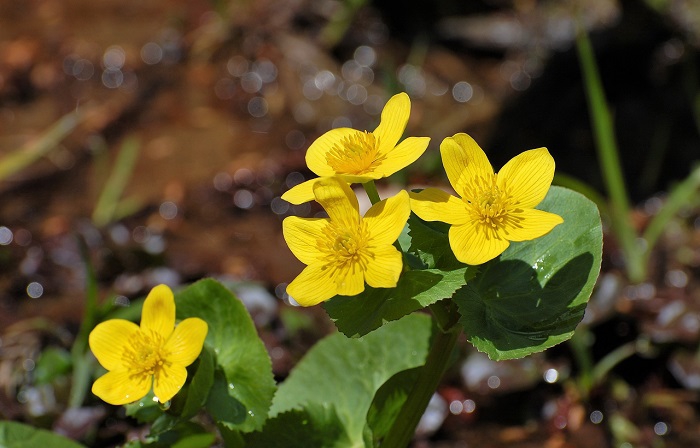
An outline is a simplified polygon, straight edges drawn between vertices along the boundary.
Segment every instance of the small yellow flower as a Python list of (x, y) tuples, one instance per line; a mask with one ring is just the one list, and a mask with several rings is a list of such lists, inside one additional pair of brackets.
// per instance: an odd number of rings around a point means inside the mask
[[(314, 141), (308, 149), (306, 155), (307, 167), (320, 177), (339, 176), (348, 183), (363, 183), (389, 176), (411, 164), (422, 155), (430, 141), (430, 137), (409, 137), (398, 143), (406, 127), (410, 113), (410, 99), (406, 93), (400, 93), (390, 98), (382, 111), (380, 123), (373, 132), (361, 131), (349, 128), (338, 128), (330, 130)], [(295, 186), (283, 195), (281, 198), (296, 205), (314, 199), (313, 186), (318, 177)]]
[(186, 366), (190, 365), (200, 354), (208, 329), (206, 322), (198, 318), (187, 318), (175, 327), (175, 304), (172, 291), (165, 285), (159, 285), (152, 289), (144, 302), (140, 326), (124, 319), (112, 319), (98, 324), (89, 335), (89, 346), (99, 362), (108, 372), (93, 383), (92, 392), (106, 402), (115, 405), (121, 405), (136, 401), (146, 396), (152, 387), (159, 402), (164, 403), (171, 399), (184, 385), (187, 375)]
[(404, 190), (393, 197), (379, 202), (371, 207), (364, 217), (360, 216), (357, 198), (347, 183), (337, 178), (330, 177), (319, 180), (313, 187), (315, 198), (327, 212), (330, 218), (311, 218), (287, 217), (283, 222), (283, 233), (288, 246), (295, 256), (307, 266), (287, 287), (287, 293), (303, 306), (312, 306), (338, 295), (354, 296), (365, 290), (364, 282), (373, 287), (395, 287), (403, 267), (402, 254), (391, 244), (397, 239), (405, 225), (410, 214), (409, 196)]
[(451, 225), (449, 232), (450, 245), (457, 259), (466, 264), (475, 265), (484, 263), (502, 254), (512, 241), (527, 241), (543, 236), (564, 220), (558, 215), (535, 209), (546, 195), (554, 176), (555, 162), (545, 147), (526, 151), (511, 159), (496, 175), (484, 152), (470, 136), (461, 133), (444, 139), (440, 148), (443, 163), (450, 183), (461, 199), (435, 188), (429, 188), (417, 193), (410, 193), (412, 210), (422, 219), (428, 221), (441, 221)]

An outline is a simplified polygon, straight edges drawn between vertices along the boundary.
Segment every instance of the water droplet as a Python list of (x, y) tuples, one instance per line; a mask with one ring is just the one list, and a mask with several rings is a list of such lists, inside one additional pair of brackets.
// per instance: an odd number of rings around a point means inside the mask
[(544, 379), (546, 382), (551, 384), (556, 382), (558, 379), (559, 373), (556, 369), (552, 368), (549, 368), (544, 374)]
[(255, 202), (255, 199), (253, 195), (249, 190), (242, 189), (237, 191), (234, 195), (233, 201), (236, 206), (242, 209), (248, 209), (252, 208)]
[(103, 63), (106, 68), (111, 69), (121, 69), (124, 65), (126, 58), (125, 51), (119, 46), (115, 45), (109, 47), (105, 52), (103, 56)]
[(43, 287), (40, 283), (36, 282), (31, 282), (27, 287), (26, 289), (27, 293), (30, 298), (38, 298), (42, 296), (44, 291)]
[(178, 207), (174, 202), (170, 201), (165, 201), (160, 205), (159, 209), (159, 213), (162, 218), (168, 220), (172, 220), (177, 216), (178, 212)]
[(164, 403), (159, 403), (159, 408), (164, 411), (169, 409), (171, 405), (171, 400), (169, 400)]
[(142, 401), (138, 403), (139, 408), (140, 407), (144, 407), (145, 405)]
[(163, 56), (163, 50), (157, 43), (153, 42), (147, 42), (141, 49), (140, 55), (142, 59), (146, 64), (151, 65), (156, 64), (162, 60)]
[(254, 417), (255, 415), (252, 410), (249, 410), (248, 413), (251, 417)]
[(487, 383), (488, 387), (492, 389), (496, 389), (500, 387), (501, 381), (499, 377), (494, 375), (493, 375), (488, 378)]
[(563, 415), (557, 415), (556, 417), (555, 415), (553, 422), (555, 426), (559, 429), (565, 429), (568, 423), (567, 417)]
[(7, 245), (11, 243), (13, 239), (13, 235), (12, 231), (8, 228), (4, 226), (0, 226), (0, 245)]
[(654, 426), (654, 433), (660, 436), (666, 435), (668, 431), (668, 425), (664, 422), (657, 422)]
[(603, 414), (600, 410), (594, 410), (590, 415), (590, 421), (595, 424), (600, 424), (603, 420), (604, 415)]
[(468, 102), (473, 96), (474, 91), (471, 85), (464, 81), (460, 81), (453, 86), (452, 93), (454, 99), (459, 102), (464, 103)]
[(234, 389), (235, 387), (233, 383), (229, 383), (228, 386), (229, 389)]

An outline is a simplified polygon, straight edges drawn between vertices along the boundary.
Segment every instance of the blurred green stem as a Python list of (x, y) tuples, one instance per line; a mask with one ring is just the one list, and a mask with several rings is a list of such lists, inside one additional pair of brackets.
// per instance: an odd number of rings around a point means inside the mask
[(92, 219), (96, 227), (102, 227), (110, 223), (114, 218), (116, 214), (122, 194), (127, 185), (132, 173), (139, 150), (139, 141), (135, 138), (129, 138), (122, 144), (113, 170), (104, 187), (93, 212)]
[(647, 263), (650, 255), (651, 249), (656, 243), (671, 218), (677, 214), (683, 206), (687, 205), (697, 193), (700, 186), (700, 166), (697, 166), (686, 179), (677, 185), (668, 197), (664, 205), (659, 212), (653, 218), (645, 230), (643, 236), (647, 243), (648, 248), (644, 255), (645, 264)]
[(637, 236), (631, 222), (630, 207), (618, 153), (613, 122), (605, 96), (590, 40), (583, 27), (579, 26), (576, 39), (576, 47), (583, 75), (591, 119), (595, 137), (599, 161), (611, 204), (611, 217), (613, 230), (619, 241), (625, 256), (628, 277), (634, 283), (643, 281), (646, 275), (646, 270), (641, 246), (637, 243)]
[[(424, 365), (420, 370), (415, 385), (410, 391), (406, 401), (399, 412), (391, 428), (381, 444), (382, 448), (404, 448), (408, 446), (414, 435), (417, 426), (440, 382), (448, 366), (453, 351), (461, 331), (456, 325), (458, 313), (452, 300), (443, 300), (433, 305), (445, 308), (440, 314), (440, 319), (447, 318), (444, 322), (440, 322), (433, 338), (429, 352)], [(443, 325), (446, 326), (453, 322), (452, 326), (442, 331)]]
[(47, 154), (62, 140), (71, 132), (72, 132), (85, 116), (85, 113), (76, 110), (61, 117), (50, 129), (45, 132), (37, 139), (31, 141), (19, 149), (0, 160), (0, 181), (20, 171)]
[(578, 382), (577, 387), (583, 399), (586, 400), (593, 385), (593, 362), (590, 351), (589, 340), (592, 336), (590, 331), (586, 326), (581, 326), (577, 328), (569, 342), (577, 366), (579, 371), (578, 376)]
[(98, 292), (96, 275), (90, 260), (88, 245), (82, 237), (78, 237), (78, 243), (86, 271), (86, 295), (84, 313), (80, 329), (72, 348), (71, 353), (73, 365), (73, 376), (69, 399), (69, 407), (74, 408), (80, 407), (83, 403), (85, 398), (90, 380), (90, 374), (92, 366), (92, 358), (87, 354), (89, 334), (96, 324), (97, 315), (97, 298)]

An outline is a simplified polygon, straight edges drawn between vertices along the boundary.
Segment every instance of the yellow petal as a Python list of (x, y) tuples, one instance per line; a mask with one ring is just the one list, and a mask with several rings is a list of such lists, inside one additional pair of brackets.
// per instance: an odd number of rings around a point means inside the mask
[(379, 140), (379, 150), (380, 154), (386, 154), (394, 148), (401, 137), (406, 127), (409, 118), (411, 105), (410, 100), (407, 94), (402, 92), (389, 99), (382, 112), (380, 123), (373, 133)]
[(297, 302), (303, 306), (312, 306), (329, 299), (337, 295), (337, 286), (333, 274), (338, 272), (320, 263), (317, 263), (306, 267), (287, 287), (287, 293)]
[(477, 265), (482, 264), (498, 256), (509, 246), (509, 242), (493, 232), (492, 231), (486, 232), (481, 225), (470, 222), (463, 225), (452, 226), (449, 231), (449, 237), (450, 245), (457, 259), (462, 262), (471, 265)]
[(377, 178), (386, 177), (391, 175), (406, 167), (417, 160), (425, 151), (430, 141), (430, 137), (409, 137), (405, 139), (394, 148), (390, 149), (385, 160), (375, 168), (374, 172)]
[(208, 330), (208, 325), (204, 320), (195, 317), (185, 319), (177, 325), (173, 333), (164, 346), (164, 351), (167, 355), (166, 362), (170, 362), (184, 366), (191, 365), (201, 352)]
[(411, 208), (416, 215), (425, 221), (439, 221), (454, 225), (460, 225), (465, 223), (470, 219), (463, 201), (437, 188), (428, 188), (418, 193), (410, 192)]
[(347, 183), (335, 177), (328, 177), (319, 180), (313, 187), (315, 197), (327, 213), (332, 221), (345, 223), (345, 225), (357, 225), (360, 219), (359, 212), (359, 206), (357, 198), (355, 194)]
[(329, 153), (337, 146), (342, 146), (342, 142), (344, 138), (357, 134), (360, 131), (350, 128), (336, 128), (325, 133), (315, 140), (308, 149), (306, 155), (306, 162), (309, 169), (319, 176), (331, 176), (337, 173), (328, 163), (327, 158)]
[(462, 198), (469, 199), (465, 197), (466, 191), (470, 186), (477, 182), (481, 183), (485, 179), (490, 180), (494, 173), (493, 169), (485, 153), (474, 140), (469, 135), (462, 133), (458, 133), (452, 137), (448, 137), (444, 139), (440, 146), (441, 155), (444, 167), (451, 185), (454, 189)]
[(349, 184), (358, 183), (365, 183), (371, 180), (381, 179), (383, 176), (381, 173), (375, 170), (373, 170), (368, 172), (363, 175), (357, 175), (341, 174), (336, 176), (344, 181)]
[(118, 370), (124, 368), (122, 356), (125, 347), (129, 342), (130, 336), (139, 331), (139, 326), (132, 322), (121, 319), (111, 319), (99, 324), (93, 329), (89, 335), (89, 346), (100, 364), (107, 370)]
[(389, 245), (373, 249), (374, 257), (367, 265), (365, 272), (365, 279), (368, 285), (377, 288), (381, 287), (388, 288), (396, 286), (403, 268), (402, 254), (393, 246)]
[(378, 246), (385, 245), (391, 245), (399, 236), (405, 226), (411, 211), (409, 197), (407, 192), (403, 190), (391, 198), (381, 201), (374, 205), (368, 210), (363, 219), (367, 226), (371, 241), (371, 244)]
[(313, 187), (314, 183), (320, 178), (316, 178), (303, 182), (293, 187), (283, 194), (280, 198), (295, 205), (298, 205), (309, 201), (314, 200)]
[(555, 162), (545, 147), (522, 152), (502, 167), (497, 176), (497, 186), (515, 199), (519, 207), (526, 208), (533, 208), (541, 202), (547, 193), (553, 179), (555, 168)]
[(514, 213), (509, 213), (509, 218), (506, 220), (504, 228), (500, 231), (509, 241), (526, 241), (541, 237), (551, 231), (557, 225), (563, 223), (563, 218), (556, 214), (534, 209), (527, 209)]
[(147, 297), (143, 305), (141, 324), (141, 329), (154, 331), (166, 339), (170, 336), (174, 328), (175, 322), (175, 305), (173, 293), (168, 286), (162, 284), (153, 288)]
[(158, 370), (155, 376), (153, 384), (154, 393), (160, 402), (164, 403), (173, 398), (174, 395), (178, 393), (186, 381), (187, 375), (187, 371), (185, 367), (179, 364), (162, 365), (162, 368)]
[(134, 375), (126, 371), (111, 371), (99, 378), (93, 383), (92, 392), (101, 399), (110, 404), (117, 405), (121, 405), (133, 402), (139, 400), (148, 394), (152, 383), (152, 375)]
[(340, 269), (335, 277), (337, 289), (337, 295), (354, 296), (364, 291), (365, 273), (359, 263), (352, 263), (351, 265), (347, 265)]
[(284, 219), (282, 225), (284, 238), (292, 253), (303, 263), (307, 265), (311, 264), (324, 255), (318, 248), (319, 239), (324, 239), (323, 229), (330, 221), (324, 218), (300, 218), (295, 216), (291, 216)]

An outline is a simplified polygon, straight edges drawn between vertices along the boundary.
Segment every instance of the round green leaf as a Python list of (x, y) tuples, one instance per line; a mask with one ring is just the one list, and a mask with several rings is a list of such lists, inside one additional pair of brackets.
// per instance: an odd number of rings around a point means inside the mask
[(596, 205), (580, 194), (561, 187), (551, 187), (547, 196), (537, 208), (561, 215), (565, 221), (543, 237), (530, 241), (512, 244), (500, 257), (485, 264), (473, 280), (455, 294), (454, 299), (458, 305), (461, 316), (460, 320), (471, 343), (494, 360), (518, 358), (547, 349), (570, 338), (581, 319), (599, 273), (602, 254), (602, 231), (600, 218)]
[[(275, 389), (270, 358), (244, 305), (224, 286), (212, 279), (205, 279), (194, 284), (176, 294), (176, 307), (178, 320), (196, 316), (206, 321), (209, 327), (205, 343), (213, 352), (217, 371), (207, 405), (214, 402), (217, 408), (240, 409), (242, 405), (245, 410), (245, 417), (229, 421), (218, 418), (216, 422), (236, 431), (249, 431), (260, 429), (266, 419)], [(215, 412), (222, 417), (225, 413)], [(212, 400), (214, 392), (217, 396)]]
[[(337, 333), (318, 342), (295, 367), (288, 378), (280, 385), (271, 410), (273, 417), (294, 409), (307, 409), (311, 403), (313, 410), (332, 408), (337, 418), (324, 418), (324, 432), (336, 434), (352, 441), (341, 446), (354, 447), (364, 446), (363, 438), (367, 415), (376, 392), (390, 378), (398, 372), (425, 364), (432, 327), (432, 319), (424, 314), (412, 314), (387, 324), (363, 337), (350, 339)], [(331, 430), (325, 426), (337, 419), (343, 425), (342, 430)], [(318, 446), (334, 446), (329, 443)], [(276, 431), (281, 430), (275, 425)]]

